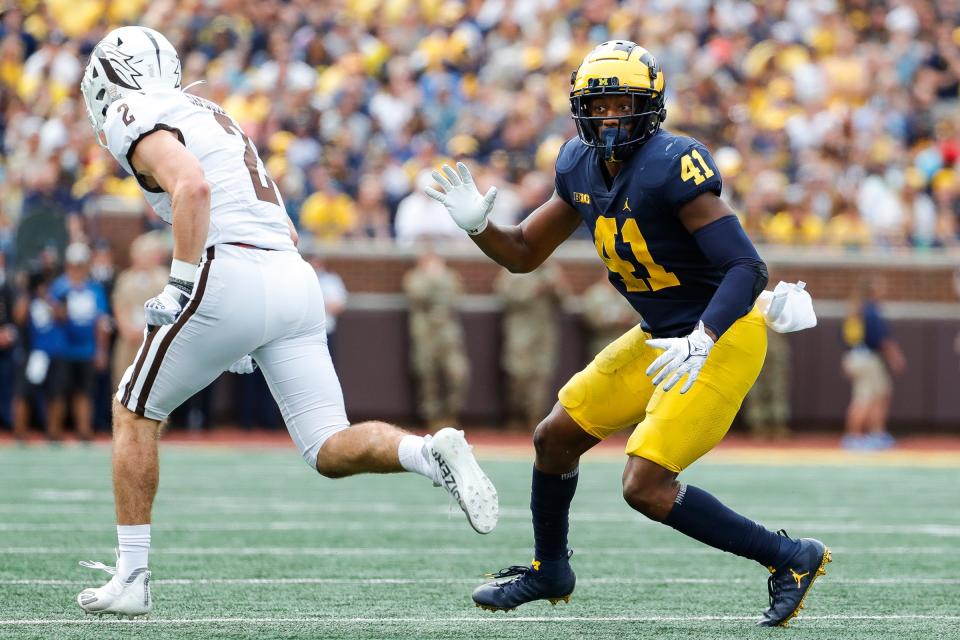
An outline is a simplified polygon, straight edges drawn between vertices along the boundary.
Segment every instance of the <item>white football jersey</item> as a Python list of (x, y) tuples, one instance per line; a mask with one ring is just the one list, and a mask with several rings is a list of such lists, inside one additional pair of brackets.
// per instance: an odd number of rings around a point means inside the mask
[(135, 176), (147, 200), (164, 221), (172, 223), (171, 197), (161, 189), (147, 186), (130, 164), (137, 143), (147, 135), (161, 129), (172, 132), (198, 158), (211, 189), (209, 230), (205, 247), (227, 243), (243, 243), (267, 249), (295, 251), (287, 223), (287, 217), (279, 191), (273, 181), (267, 174), (253, 142), (247, 137), (236, 122), (219, 106), (202, 98), (176, 90), (158, 90), (145, 94), (135, 93), (110, 105), (104, 126), (109, 151), (127, 172)]

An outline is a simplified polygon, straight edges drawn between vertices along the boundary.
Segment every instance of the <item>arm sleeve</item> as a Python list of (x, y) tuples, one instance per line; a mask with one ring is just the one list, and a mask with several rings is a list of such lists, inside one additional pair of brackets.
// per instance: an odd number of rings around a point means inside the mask
[(768, 281), (767, 268), (735, 216), (729, 215), (707, 224), (693, 234), (698, 246), (709, 261), (724, 273), (722, 281), (701, 317), (702, 322), (719, 337), (738, 319), (749, 312)]
[(694, 142), (670, 161), (665, 182), (661, 191), (665, 206), (676, 215), (683, 206), (703, 193), (712, 192), (719, 196), (722, 190), (722, 177), (710, 153), (700, 142)]

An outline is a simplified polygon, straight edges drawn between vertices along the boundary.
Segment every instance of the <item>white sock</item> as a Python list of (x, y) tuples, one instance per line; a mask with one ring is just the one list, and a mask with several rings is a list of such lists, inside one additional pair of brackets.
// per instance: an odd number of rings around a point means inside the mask
[(423, 475), (432, 481), (436, 482), (432, 459), (429, 454), (428, 445), (432, 437), (428, 435), (423, 437), (412, 435), (406, 435), (401, 440), (398, 447), (398, 454), (400, 463), (405, 470)]
[(117, 529), (119, 556), (116, 576), (124, 581), (135, 569), (148, 566), (148, 557), (151, 535), (151, 525), (146, 523), (141, 525), (118, 525)]

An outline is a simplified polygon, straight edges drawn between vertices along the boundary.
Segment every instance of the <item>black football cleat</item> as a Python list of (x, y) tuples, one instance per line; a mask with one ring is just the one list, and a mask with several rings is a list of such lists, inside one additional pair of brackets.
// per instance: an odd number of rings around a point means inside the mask
[[(802, 538), (798, 540), (800, 548), (788, 562), (778, 569), (770, 568), (771, 575), (768, 580), (769, 601), (770, 605), (757, 626), (771, 627), (776, 626), (786, 627), (791, 619), (795, 618), (804, 607), (804, 600), (817, 577), (826, 574), (825, 566), (832, 560), (831, 552), (821, 541), (810, 538)], [(780, 534), (786, 536), (786, 532), (781, 529)]]
[(553, 606), (561, 601), (569, 603), (576, 581), (576, 577), (569, 563), (570, 551), (565, 559), (553, 561), (533, 561), (530, 566), (511, 566), (487, 577), (495, 579), (474, 589), (472, 597), (477, 607), (490, 611), (510, 611), (523, 604), (536, 600), (548, 600)]

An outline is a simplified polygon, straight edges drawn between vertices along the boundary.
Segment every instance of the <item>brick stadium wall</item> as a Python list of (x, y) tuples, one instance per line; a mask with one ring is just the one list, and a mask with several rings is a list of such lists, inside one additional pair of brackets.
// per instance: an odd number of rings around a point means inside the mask
[[(830, 300), (845, 300), (857, 282), (868, 275), (882, 275), (887, 283), (887, 299), (892, 301), (957, 302), (952, 273), (960, 266), (960, 253), (896, 253), (883, 251), (847, 253), (828, 248), (799, 250), (773, 247), (761, 247), (761, 253), (769, 265), (771, 282), (804, 280), (817, 299)], [(401, 293), (403, 275), (416, 261), (417, 249), (365, 243), (358, 244), (340, 244), (316, 247), (316, 251), (327, 259), (328, 267), (342, 276), (349, 291), (356, 293)], [(501, 270), (468, 241), (442, 247), (439, 251), (462, 276), (467, 294), (491, 294), (493, 280)], [(553, 258), (561, 267), (575, 292), (580, 293), (604, 274), (604, 269), (590, 243), (579, 242), (563, 245)], [(122, 268), (128, 264), (129, 244), (144, 229), (140, 214), (115, 214), (95, 216), (96, 233), (112, 246), (118, 265)]]
[[(960, 264), (960, 254), (875, 252), (845, 253), (827, 249), (801, 250), (761, 247), (761, 253), (768, 264), (772, 282), (804, 280), (817, 301), (833, 308), (816, 329), (789, 336), (794, 353), (792, 397), (795, 427), (836, 430), (842, 423), (850, 388), (840, 372), (841, 347), (838, 315), (855, 285), (866, 276), (881, 275), (886, 280), (887, 300), (899, 304), (892, 330), (906, 352), (911, 374), (897, 380), (891, 418), (896, 430), (917, 428), (960, 433), (960, 368), (952, 348), (960, 323), (953, 273)], [(409, 350), (405, 312), (401, 297), (387, 296), (381, 308), (350, 307), (343, 317), (337, 337), (338, 369), (351, 417), (388, 419), (408, 424), (415, 423), (414, 384), (408, 369)], [(469, 424), (497, 424), (502, 417), (503, 377), (499, 363), (500, 338), (499, 317), (495, 310), (473, 308), (464, 312), (472, 377), (470, 396), (462, 419)], [(416, 263), (417, 249), (364, 243), (316, 247), (329, 268), (342, 276), (351, 294), (401, 294), (403, 276)], [(467, 294), (487, 296), (500, 269), (469, 242), (442, 246), (438, 250), (461, 275)], [(590, 243), (567, 243), (552, 259), (557, 261), (575, 292), (580, 293), (606, 273)], [(553, 386), (558, 387), (584, 364), (586, 333), (576, 312), (562, 316), (562, 350)], [(111, 240), (121, 264), (126, 262), (127, 248), (140, 226), (128, 217), (119, 221), (99, 220), (99, 226)], [(232, 397), (220, 382), (213, 391), (224, 397), (219, 421), (235, 422)]]
[[(949, 255), (931, 264), (923, 262), (885, 265), (879, 255), (878, 261), (845, 263), (833, 260), (821, 265), (811, 260), (798, 263), (794, 257), (782, 258), (779, 252), (771, 249), (765, 252), (770, 272), (771, 282), (804, 280), (817, 299), (836, 300), (846, 299), (859, 281), (868, 276), (882, 276), (887, 285), (887, 299), (891, 301), (956, 302), (957, 298), (953, 283), (953, 272), (960, 264), (960, 257), (951, 263)], [(404, 252), (386, 256), (351, 255), (339, 249), (325, 257), (328, 268), (340, 274), (351, 292), (364, 293), (402, 293), (402, 277), (415, 263), (415, 256)], [(483, 256), (464, 256), (448, 251), (447, 261), (462, 277), (466, 292), (470, 294), (488, 294), (492, 292), (492, 284), (501, 268)], [(581, 293), (605, 273), (605, 269), (595, 255), (590, 259), (578, 255), (553, 258), (561, 267), (575, 293)]]

